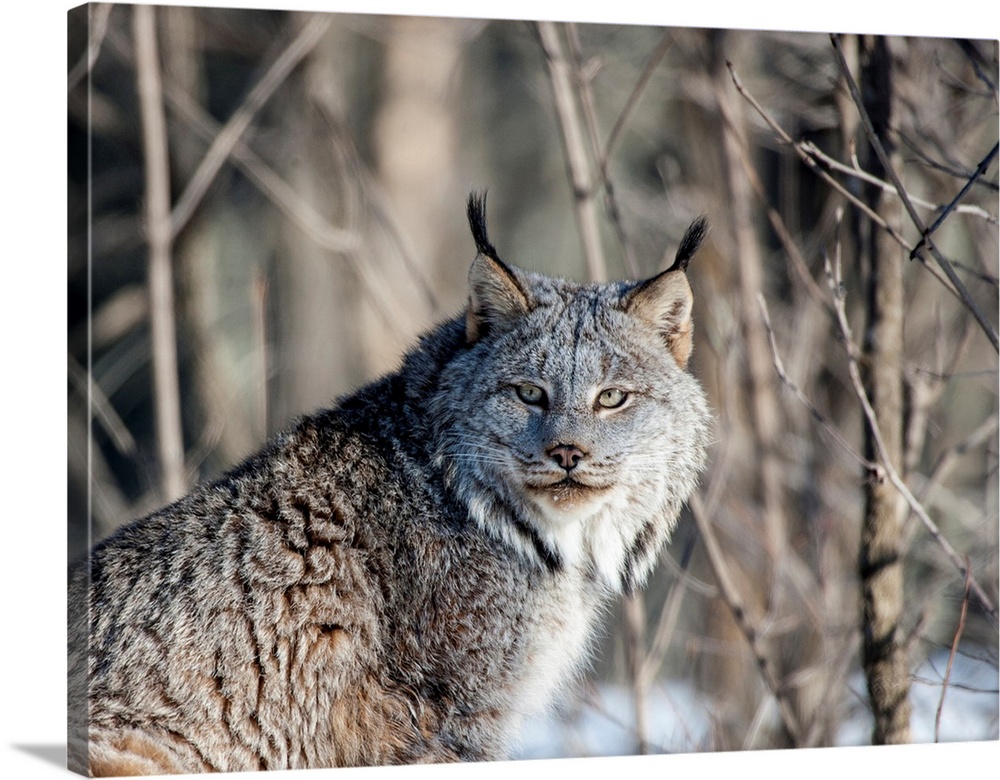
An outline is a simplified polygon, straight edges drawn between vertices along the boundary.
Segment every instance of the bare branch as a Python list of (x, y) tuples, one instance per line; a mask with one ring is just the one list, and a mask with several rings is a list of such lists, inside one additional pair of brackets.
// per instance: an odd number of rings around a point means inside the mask
[(139, 5), (133, 9), (137, 83), (142, 124), (146, 184), (145, 201), (145, 224), (149, 248), (149, 282), (152, 350), (157, 439), (162, 477), (163, 498), (169, 501), (181, 496), (186, 490), (175, 329), (172, 260), (172, 235), (170, 215), (170, 181), (166, 124), (163, 107), (154, 7)]
[(760, 456), (756, 465), (767, 548), (774, 564), (769, 575), (772, 579), (787, 555), (789, 521), (784, 492), (785, 467), (779, 460), (777, 443), (783, 427), (782, 416), (770, 363), (766, 336), (754, 311), (753, 298), (764, 285), (765, 270), (757, 237), (750, 184), (741, 161), (742, 150), (748, 147), (746, 124), (732, 106), (735, 97), (727, 86), (720, 49), (716, 49), (708, 66), (711, 78), (711, 87), (719, 113), (727, 118), (722, 131), (721, 162), (727, 191), (726, 202), (734, 250), (741, 261), (736, 264), (740, 327), (743, 333), (743, 351), (746, 364), (746, 398), (751, 410), (749, 420)]
[(990, 67), (988, 60), (983, 56), (972, 42), (966, 39), (958, 39), (956, 43), (968, 59), (972, 66), (978, 79), (985, 85), (991, 94), (995, 105), (1000, 104), (1000, 98), (997, 85), (984, 70), (984, 66)]
[[(838, 35), (831, 36), (841, 70), (858, 111), (868, 138), (900, 198), (911, 220), (922, 236), (922, 240), (954, 287), (966, 308), (971, 312), (996, 350), (1000, 351), (1000, 342), (996, 331), (983, 314), (946, 258), (940, 253), (931, 239), (927, 228), (918, 214), (907, 192), (899, 179), (865, 108), (860, 93), (846, 62)], [(919, 255), (922, 250), (919, 244), (911, 250), (911, 258)]]
[(174, 207), (171, 217), (172, 236), (176, 236), (189, 220), (214, 179), (257, 113), (299, 63), (319, 41), (331, 23), (332, 17), (317, 14), (312, 16), (251, 91), (217, 136)]
[[(947, 382), (954, 374), (957, 366), (966, 353), (971, 341), (974, 327), (968, 318), (963, 318), (962, 331), (956, 344), (946, 344), (938, 321), (935, 340), (936, 373), (919, 367), (912, 370), (912, 376), (908, 381), (910, 392), (910, 408), (905, 437), (906, 453), (903, 459), (904, 474), (915, 471), (925, 441), (930, 408), (943, 394)], [(943, 364), (945, 351), (950, 353), (950, 364), (946, 369)], [(921, 495), (920, 501), (925, 503), (925, 498)]]
[(958, 623), (951, 647), (942, 686), (941, 693), (935, 717), (934, 738), (936, 744), (939, 740), (940, 722), (946, 693), (948, 688), (954, 659), (965, 624), (968, 606), (971, 577), (971, 565), (967, 558), (966, 563), (966, 570), (965, 593), (963, 599)]
[(269, 432), (270, 407), (269, 400), (270, 361), (267, 333), (268, 327), (267, 316), (268, 280), (261, 272), (256, 271), (252, 283), (253, 340), (255, 356), (257, 363), (257, 382), (259, 386), (258, 419), (259, 430), (266, 436)]
[[(801, 141), (799, 144), (804, 151), (834, 170), (856, 178), (878, 187), (887, 192), (895, 192), (893, 185), (861, 169), (856, 157), (852, 158), (853, 166), (843, 163), (824, 152), (811, 141)], [(937, 212), (945, 212), (953, 210), (957, 213), (967, 214), (981, 218), (994, 225), (998, 224), (998, 217), (982, 208), (974, 205), (958, 205), (957, 199), (947, 206), (938, 204), (910, 195), (913, 203), (927, 209)]]
[(989, 440), (995, 435), (998, 428), (998, 416), (994, 413), (964, 439), (942, 452), (935, 463), (923, 486), (917, 499), (923, 504), (932, 504), (935, 495), (940, 485), (949, 474), (959, 458), (971, 449), (980, 445)]
[(806, 408), (812, 416), (841, 448), (866, 470), (877, 473), (881, 471), (879, 464), (866, 459), (851, 446), (836, 427), (830, 422), (805, 394), (786, 374), (783, 363), (778, 351), (774, 333), (771, 323), (766, 302), (762, 294), (758, 292), (757, 297), (766, 331), (769, 339), (775, 370), (780, 380), (796, 397)]
[(71, 354), (68, 357), (68, 373), (69, 379), (83, 398), (89, 398), (90, 415), (99, 420), (118, 452), (131, 457), (137, 450), (135, 439), (102, 389)]
[[(892, 465), (881, 456), (884, 451), (880, 433), (874, 419), (874, 413), (867, 398), (857, 365), (857, 348), (854, 344), (847, 321), (843, 295), (840, 289), (839, 271), (833, 271), (828, 257), (826, 263), (828, 278), (833, 293), (835, 310), (844, 348), (849, 358), (848, 365), (853, 387), (872, 425), (880, 459), (878, 463), (870, 461), (859, 454), (825, 418), (812, 402), (787, 376), (777, 348), (765, 301), (759, 293), (758, 299), (772, 351), (776, 372), (781, 380), (841, 447), (866, 469), (871, 471), (876, 479), (888, 478), (906, 500), (911, 510), (921, 521), (932, 537), (944, 550), (948, 558), (965, 577), (967, 570), (961, 559), (943, 536), (920, 502), (913, 495), (899, 477)], [(997, 611), (983, 589), (973, 579), (972, 584), (973, 592), (997, 625)], [(996, 428), (995, 416), (982, 425), (969, 439), (969, 447)]]
[(673, 31), (667, 30), (662, 36), (656, 48), (650, 56), (632, 91), (629, 95), (610, 132), (604, 146), (603, 152), (600, 156), (602, 168), (605, 168), (612, 155), (627, 120), (638, 103), (641, 95), (648, 84), (655, 70), (672, 46), (673, 40)]
[(706, 515), (700, 496), (696, 492), (688, 502), (705, 544), (711, 566), (722, 591), (724, 599), (735, 621), (747, 640), (763, 679), (776, 702), (782, 722), (794, 744), (801, 745), (802, 731), (784, 685), (777, 678), (763, 646), (760, 633), (753, 621), (733, 580), (710, 521)]
[(92, 26), (88, 32), (88, 43), (87, 50), (69, 72), (68, 77), (68, 91), (71, 92), (92, 69), (98, 58), (108, 27), (108, 21), (113, 4), (102, 4), (91, 5), (92, 18), (88, 20), (93, 22)]
[(889, 232), (900, 245), (908, 248), (907, 244), (903, 238), (875, 212), (870, 209), (867, 205), (819, 166), (812, 156), (806, 152), (801, 144), (794, 141), (791, 137), (770, 115), (745, 87), (736, 72), (732, 63), (726, 62), (737, 91), (744, 97), (785, 144), (792, 148), (804, 163), (828, 184), (840, 193), (874, 222)]
[[(909, 250), (910, 246), (898, 232), (858, 197), (820, 166), (816, 160), (804, 149), (801, 143), (795, 142), (746, 89), (739, 78), (732, 64), (727, 62), (734, 84), (739, 92), (760, 115), (772, 130), (778, 135), (782, 142), (791, 147), (799, 157), (811, 170), (892, 237), (899, 245)], [(940, 281), (947, 290), (961, 300), (961, 296), (955, 287), (939, 269), (926, 264), (923, 257), (916, 258)]]
[[(331, 225), (310, 203), (301, 197), (239, 138), (230, 151), (231, 160), (243, 171), (286, 217), (307, 234), (319, 246), (334, 253), (346, 253), (357, 248), (359, 244), (358, 236), (352, 231)], [(220, 134), (221, 129), (187, 94), (167, 83), (165, 87), (165, 95), (171, 108), (201, 137), (210, 140)]]
[[(680, 608), (689, 583), (684, 576), (678, 576), (674, 581), (663, 603), (642, 671), (642, 686), (647, 687), (653, 683), (663, 662), (671, 642), (680, 612)], [(686, 574), (688, 569), (697, 538), (690, 539), (682, 552), (678, 568), (680, 575)]]
[[(958, 210), (960, 200), (965, 196), (975, 183), (986, 171), (1000, 149), (1000, 144), (998, 142), (982, 161), (965, 185), (950, 203), (945, 207), (932, 225), (925, 230), (922, 238), (910, 253), (910, 259), (914, 258), (928, 242), (930, 237), (953, 210)], [(991, 221), (996, 225), (996, 218)]]
[[(891, 462), (886, 457), (886, 449), (875, 414), (863, 385), (855, 354), (856, 349), (847, 320), (839, 268), (832, 268), (827, 261), (828, 280), (833, 296), (838, 325), (848, 358), (848, 367), (853, 387), (871, 427), (872, 436), (885, 475), (897, 489), (937, 543), (941, 546), (948, 558), (963, 577), (968, 576), (968, 568), (943, 535), (924, 508), (902, 480)], [(970, 579), (971, 588), (982, 607), (988, 613), (995, 628), (998, 624), (997, 610), (983, 588), (974, 579)]]
[[(230, 161), (246, 175), (283, 215), (299, 228), (318, 246), (328, 251), (342, 255), (353, 267), (373, 304), (386, 324), (398, 332), (410, 332), (417, 327), (400, 321), (405, 310), (358, 253), (361, 242), (358, 232), (350, 228), (336, 227), (320, 214), (241, 140), (237, 140), (231, 151)], [(208, 141), (217, 136), (220, 128), (187, 94), (168, 82), (164, 84), (164, 94), (171, 109), (197, 134)], [(406, 267), (414, 276), (415, 287), (421, 291), (432, 308), (438, 308), (439, 304), (426, 279), (418, 271), (412, 262), (407, 262)], [(363, 172), (359, 170), (355, 174), (369, 198), (377, 197)], [(385, 207), (376, 201), (376, 214), (385, 220)], [(389, 234), (396, 236), (399, 232), (387, 226)]]
[(624, 640), (627, 672), (631, 681), (637, 753), (645, 755), (649, 752), (649, 731), (647, 698), (648, 688), (644, 680), (643, 672), (646, 660), (644, 648), (645, 626), (645, 613), (644, 600), (641, 591), (623, 598), (624, 630)]
[(589, 280), (595, 282), (605, 281), (607, 277), (606, 265), (601, 244), (597, 218), (596, 190), (575, 100), (572, 75), (557, 25), (551, 22), (537, 22), (537, 29), (548, 68), (567, 166), (573, 191), (574, 203), (581, 235)]
[[(967, 179), (974, 173), (951, 161), (943, 162), (933, 159), (905, 133), (899, 131), (899, 137), (902, 143), (928, 167), (955, 178)], [(975, 183), (994, 192), (1000, 190), (1000, 184), (996, 181), (979, 178)]]
[(813, 300), (828, 309), (829, 303), (809, 271), (808, 267), (781, 215), (768, 201), (764, 187), (749, 157), (749, 152), (743, 138), (736, 130), (736, 123), (729, 102), (719, 100), (718, 105), (724, 122), (738, 142), (736, 146), (744, 172), (756, 195), (766, 210), (772, 226), (782, 243), (796, 275)]
[(625, 263), (628, 273), (634, 277), (638, 277), (640, 272), (632, 250), (631, 244), (625, 231), (612, 182), (608, 170), (609, 158), (602, 153), (600, 146), (595, 100), (591, 86), (592, 78), (583, 66), (577, 24), (567, 23), (566, 28), (574, 78), (579, 91), (579, 100), (591, 149), (592, 159), (596, 161), (596, 165), (605, 197), (605, 207), (608, 217), (623, 250)]

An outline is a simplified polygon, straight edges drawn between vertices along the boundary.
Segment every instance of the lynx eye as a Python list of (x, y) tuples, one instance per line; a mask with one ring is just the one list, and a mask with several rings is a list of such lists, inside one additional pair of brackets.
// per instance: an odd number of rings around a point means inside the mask
[(538, 406), (544, 403), (546, 396), (545, 391), (540, 387), (536, 385), (528, 383), (521, 383), (515, 386), (515, 390), (519, 399), (526, 404)]
[(629, 396), (626, 392), (617, 388), (609, 388), (600, 393), (597, 400), (599, 406), (606, 409), (613, 409), (622, 406)]

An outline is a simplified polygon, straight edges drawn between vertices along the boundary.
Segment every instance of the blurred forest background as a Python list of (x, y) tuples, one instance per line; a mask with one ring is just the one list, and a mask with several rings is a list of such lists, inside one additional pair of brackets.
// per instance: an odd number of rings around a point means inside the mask
[(508, 262), (580, 280), (646, 276), (661, 271), (691, 219), (706, 214), (712, 233), (688, 272), (696, 296), (693, 372), (704, 383), (717, 415), (716, 439), (703, 483), (645, 593), (623, 602), (596, 652), (592, 672), (555, 726), (539, 726), (524, 756), (765, 748), (947, 739), (997, 739), (998, 459), (998, 42), (861, 36), (91, 4), (69, 14), (69, 550), (72, 558), (119, 526), (237, 463), (290, 421), (392, 368), (423, 329), (463, 308), (467, 270), (475, 252), (463, 211), (468, 191), (487, 188), (492, 240)]

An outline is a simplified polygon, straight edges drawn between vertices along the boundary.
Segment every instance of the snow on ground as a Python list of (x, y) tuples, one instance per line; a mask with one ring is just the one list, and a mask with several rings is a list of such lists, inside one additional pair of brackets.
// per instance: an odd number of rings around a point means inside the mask
[[(598, 684), (590, 700), (572, 712), (534, 719), (528, 726), (517, 758), (529, 759), (627, 755), (634, 752), (632, 695), (626, 687)], [(946, 742), (997, 740), (1000, 706), (997, 662), (995, 651), (956, 655), (941, 712), (938, 741)], [(667, 680), (649, 691), (648, 708), (650, 751), (658, 753), (688, 753), (711, 749), (711, 701), (684, 680)], [(929, 658), (913, 674), (911, 692), (913, 711), (911, 722), (913, 743), (934, 743), (935, 724), (948, 658), (946, 650)], [(834, 739), (837, 746), (869, 744), (872, 724), (863, 677), (859, 673), (851, 678), (848, 710)], [(776, 717), (773, 706), (767, 716)]]

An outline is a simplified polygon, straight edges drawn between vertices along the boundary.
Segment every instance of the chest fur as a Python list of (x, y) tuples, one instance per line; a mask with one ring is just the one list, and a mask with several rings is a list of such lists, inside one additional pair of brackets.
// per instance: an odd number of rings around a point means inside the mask
[(400, 664), (400, 676), (409, 688), (428, 692), (423, 705), (437, 708), (449, 739), (466, 744), (479, 743), (478, 753), (487, 756), (504, 756), (515, 741), (525, 718), (548, 709), (574, 680), (583, 667), (599, 610), (601, 591), (576, 568), (555, 573), (538, 570), (496, 543), (474, 534), (486, 549), (478, 550), (477, 541), (467, 538), (459, 545), (430, 545), (422, 533), (419, 554), (425, 565), (415, 570), (419, 578), (405, 589), (406, 630), (393, 632), (390, 656)]
[(581, 573), (570, 571), (539, 593), (538, 599), (545, 602), (538, 605), (533, 627), (526, 635), (521, 673), (515, 685), (516, 699), (515, 709), (523, 716), (544, 711), (556, 702), (574, 680), (586, 662), (598, 611), (598, 597), (589, 595)]

